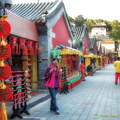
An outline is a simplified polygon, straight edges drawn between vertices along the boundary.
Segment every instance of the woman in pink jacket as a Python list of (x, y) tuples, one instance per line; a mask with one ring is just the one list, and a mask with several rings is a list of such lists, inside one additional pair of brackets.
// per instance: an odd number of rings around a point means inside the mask
[(58, 67), (59, 59), (58, 58), (54, 58), (52, 62), (52, 65), (49, 65), (49, 66), (46, 70), (45, 76), (49, 77), (48, 78), (46, 82), (45, 81), (45, 86), (48, 87), (51, 97), (51, 102), (50, 109), (51, 111), (55, 111), (56, 114), (60, 114), (58, 107), (57, 108), (56, 97), (57, 89), (59, 88), (60, 84), (60, 68)]

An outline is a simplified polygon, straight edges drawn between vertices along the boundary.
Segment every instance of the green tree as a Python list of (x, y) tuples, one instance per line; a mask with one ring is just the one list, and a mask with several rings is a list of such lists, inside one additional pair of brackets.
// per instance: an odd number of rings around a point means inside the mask
[(117, 26), (112, 28), (112, 30), (109, 35), (109, 37), (113, 39), (114, 40), (120, 40), (120, 25)]
[(72, 17), (68, 16), (68, 19), (70, 23), (74, 23), (74, 19)]
[(114, 25), (114, 27), (112, 27), (112, 31), (109, 33), (109, 37), (113, 39), (115, 42), (115, 49), (117, 50), (119, 48), (120, 36), (120, 25)]
[(113, 20), (111, 23), (112, 28), (117, 27), (119, 24), (120, 26), (120, 22), (117, 20)]
[(83, 26), (86, 20), (87, 19), (84, 19), (83, 15), (79, 15), (75, 18), (74, 22), (76, 27), (80, 27)]
[(104, 20), (102, 19), (96, 19), (92, 21), (95, 23), (93, 24), (100, 23), (104, 22)]
[(94, 26), (94, 21), (91, 19), (86, 19), (85, 23), (89, 32), (91, 31), (92, 27), (93, 24)]
[(106, 21), (105, 19), (104, 23), (106, 24), (106, 29), (108, 32), (112, 30), (112, 26), (110, 21)]

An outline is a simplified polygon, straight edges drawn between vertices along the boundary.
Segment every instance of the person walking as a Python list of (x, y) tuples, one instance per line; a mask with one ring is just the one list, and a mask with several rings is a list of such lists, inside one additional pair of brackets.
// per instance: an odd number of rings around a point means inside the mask
[(120, 79), (120, 60), (119, 56), (115, 62), (114, 61), (115, 73), (115, 83), (117, 86), (118, 82), (118, 79)]
[(49, 92), (51, 96), (51, 99), (50, 110), (55, 112), (56, 114), (60, 114), (60, 113), (59, 109), (57, 105), (56, 98), (57, 89), (59, 88), (60, 84), (60, 67), (58, 67), (59, 59), (57, 58), (53, 58), (51, 66), (50, 64), (49, 67), (46, 69), (45, 76), (47, 76), (48, 79), (46, 80), (45, 85), (47, 87), (48, 87)]
[(93, 73), (93, 69), (92, 64), (91, 64), (87, 66), (87, 72), (90, 73), (91, 76), (93, 76), (92, 71)]
[(85, 72), (84, 74), (85, 70), (85, 66), (82, 60), (80, 66), (80, 71), (82, 75), (81, 80), (84, 81), (85, 81)]

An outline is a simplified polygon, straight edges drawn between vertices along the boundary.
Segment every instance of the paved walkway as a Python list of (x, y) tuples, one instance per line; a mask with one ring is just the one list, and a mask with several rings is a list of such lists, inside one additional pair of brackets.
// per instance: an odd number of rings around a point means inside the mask
[[(98, 71), (93, 75), (95, 76), (90, 76), (86, 77), (86, 81), (83, 82), (75, 87), (67, 94), (58, 94), (57, 96), (57, 100), (59, 108), (61, 112), (61, 114), (59, 115), (57, 115), (53, 112), (49, 111), (49, 105), (50, 99), (49, 99), (45, 101), (41, 103), (43, 104), (39, 104), (30, 109), (29, 110), (29, 111), (31, 115), (29, 116), (23, 114), (24, 118), (25, 118), (28, 120), (35, 120), (33, 119), (29, 119), (32, 117), (36, 117), (36, 120), (120, 120), (120, 84), (116, 85), (114, 83), (114, 73), (115, 69), (114, 69), (113, 65), (107, 65), (106, 68), (102, 68), (102, 70)], [(18, 118), (15, 119), (18, 120)]]

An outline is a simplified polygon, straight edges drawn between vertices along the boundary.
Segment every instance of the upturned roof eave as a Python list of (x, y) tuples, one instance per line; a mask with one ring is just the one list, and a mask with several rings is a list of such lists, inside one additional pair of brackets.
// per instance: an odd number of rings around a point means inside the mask
[(48, 13), (46, 17), (47, 18), (51, 17), (52, 16), (63, 6), (63, 2), (60, 0), (56, 0), (53, 4), (53, 5), (49, 7), (49, 8), (44, 11), (45, 13), (47, 10)]
[(69, 20), (68, 22), (67, 14), (65, 9), (64, 4), (62, 0), (56, 0), (56, 2), (50, 7), (52, 8), (48, 8), (47, 11), (48, 13), (46, 17), (46, 20), (50, 18), (56, 14), (63, 6), (64, 10), (64, 13), (63, 13), (66, 24), (67, 27), (71, 38), (73, 41), (74, 38), (71, 30)]

